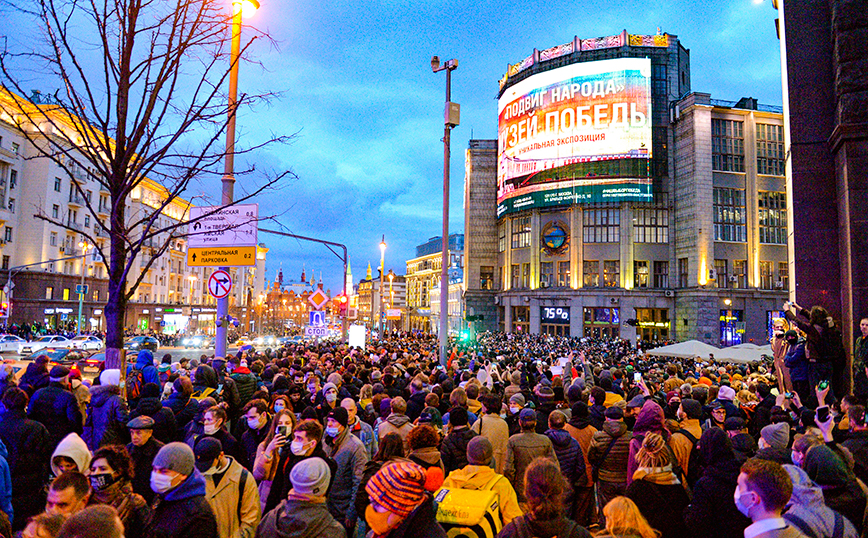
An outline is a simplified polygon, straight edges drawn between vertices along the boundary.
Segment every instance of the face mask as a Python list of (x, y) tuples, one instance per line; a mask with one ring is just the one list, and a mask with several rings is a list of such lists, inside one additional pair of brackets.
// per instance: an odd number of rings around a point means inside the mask
[(516, 414), (520, 413), (521, 409), (520, 407), (510, 407), (510, 411), (512, 414)]
[(507, 414), (503, 413), (502, 414), (501, 412), (500, 417), (503, 419), (507, 418)]
[(99, 474), (92, 474), (89, 478), (92, 489), (96, 492), (99, 492), (109, 487), (114, 484), (118, 480), (110, 473), (103, 473)]
[(783, 335), (784, 333), (784, 331), (779, 330), (775, 330), (774, 333), (775, 336), (779, 337)]
[(336, 437), (338, 434), (338, 428), (336, 427), (328, 427), (326, 428), (325, 429), (325, 434), (329, 436), (330, 437)]
[(161, 494), (166, 492), (172, 488), (172, 479), (170, 476), (154, 472), (152, 472), (150, 479), (150, 483), (152, 490), (156, 493)]
[(377, 512), (372, 505), (369, 504), (365, 512), (365, 520), (376, 535), (386, 535), (394, 528), (398, 526), (402, 521), (400, 517), (390, 512)]
[(746, 517), (750, 517), (749, 512), (753, 505), (749, 506), (745, 505), (741, 500), (750, 493), (741, 493), (739, 488), (737, 486), (734, 495), (734, 502), (738, 510)]
[(261, 423), (260, 419), (248, 419), (247, 423), (250, 429), (255, 430), (259, 429)]
[(305, 443), (298, 441), (294, 441), (290, 443), (290, 449), (292, 454), (298, 456), (304, 455), (306, 451)]
[(333, 403), (335, 402), (337, 398), (337, 394), (330, 392), (325, 395), (326, 402)]
[(275, 413), (277, 413), (285, 409), (285, 408), (282, 402), (280, 403), (275, 403), (274, 408)]
[(210, 425), (204, 425), (204, 433), (207, 435), (212, 435), (218, 431), (220, 429), (219, 426), (212, 424), (208, 424)]

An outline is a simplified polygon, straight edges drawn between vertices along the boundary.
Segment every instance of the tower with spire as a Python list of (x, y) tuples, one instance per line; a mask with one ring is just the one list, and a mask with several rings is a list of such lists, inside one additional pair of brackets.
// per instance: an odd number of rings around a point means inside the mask
[(366, 280), (371, 281), (372, 279), (372, 271), (370, 262), (369, 261), (367, 268), (366, 276)]
[(353, 282), (351, 266), (350, 259), (348, 255), (347, 264), (347, 272), (345, 276), (345, 282), (346, 290), (348, 295), (353, 295)]
[(307, 282), (306, 275), (306, 271), (305, 264), (303, 264), (303, 269), (301, 275), (300, 281), (303, 283), (305, 283)]

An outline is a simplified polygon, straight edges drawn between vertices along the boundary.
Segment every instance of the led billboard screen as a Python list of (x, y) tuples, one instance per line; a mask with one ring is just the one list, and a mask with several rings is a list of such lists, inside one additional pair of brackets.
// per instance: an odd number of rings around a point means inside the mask
[(534, 75), (506, 89), (499, 101), (498, 182), (498, 215), (528, 208), (585, 203), (651, 200), (651, 64), (649, 58), (621, 58), (568, 65)]

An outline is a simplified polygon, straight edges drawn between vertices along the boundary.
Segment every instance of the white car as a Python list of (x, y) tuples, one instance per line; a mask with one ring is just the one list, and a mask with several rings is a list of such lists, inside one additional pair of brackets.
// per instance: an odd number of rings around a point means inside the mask
[(25, 340), (15, 335), (3, 334), (0, 337), (0, 352), (7, 352), (18, 353), (21, 345), (27, 343)]
[(25, 342), (20, 345), (19, 350), (19, 354), (24, 355), (29, 355), (39, 350), (49, 347), (59, 347), (63, 348), (67, 347), (70, 340), (64, 336), (58, 335), (46, 335), (30, 342)]
[(70, 349), (87, 350), (101, 350), (104, 346), (103, 342), (99, 337), (88, 335), (79, 335), (68, 341), (66, 346)]

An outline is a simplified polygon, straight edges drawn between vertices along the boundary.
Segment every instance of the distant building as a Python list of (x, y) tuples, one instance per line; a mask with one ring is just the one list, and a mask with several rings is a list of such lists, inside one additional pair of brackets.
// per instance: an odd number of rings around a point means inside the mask
[[(416, 257), (406, 262), (407, 296), (407, 313), (404, 326), (405, 330), (420, 330), (426, 332), (432, 332), (431, 319), (431, 303), (430, 292), (439, 285), (442, 265), (442, 236), (431, 237), (427, 242), (416, 247)], [(464, 234), (450, 234), (449, 239), (450, 279), (454, 281), (463, 270), (465, 250)]]

